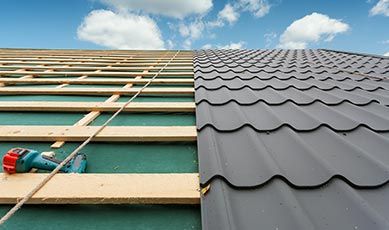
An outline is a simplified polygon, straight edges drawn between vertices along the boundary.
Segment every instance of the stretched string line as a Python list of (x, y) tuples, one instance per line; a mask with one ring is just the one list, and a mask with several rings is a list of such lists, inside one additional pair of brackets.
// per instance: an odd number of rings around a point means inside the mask
[(60, 169), (66, 165), (69, 161), (75, 157), (78, 152), (82, 149), (97, 135), (119, 114), (147, 87), (151, 84), (154, 79), (164, 70), (179, 53), (181, 51), (177, 51), (174, 55), (155, 75), (142, 87), (118, 110), (101, 126), (93, 133), (80, 145), (70, 154), (51, 172), (37, 185), (12, 208), (0, 219), (0, 225), (4, 224), (8, 220), (35, 194), (60, 171)]

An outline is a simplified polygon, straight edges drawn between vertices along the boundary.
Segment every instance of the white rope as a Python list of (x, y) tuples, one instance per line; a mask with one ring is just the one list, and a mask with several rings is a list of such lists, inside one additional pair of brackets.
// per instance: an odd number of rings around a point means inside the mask
[(70, 154), (46, 177), (36, 186), (21, 200), (11, 209), (0, 219), (0, 225), (4, 224), (7, 220), (13, 216), (22, 206), (24, 204), (36, 193), (51, 179), (52, 179), (55, 174), (59, 172), (59, 170), (63, 167), (82, 149), (100, 132), (121, 112), (148, 86), (149, 86), (154, 79), (165, 69), (178, 54), (181, 51), (177, 51), (174, 55), (155, 75), (141, 88), (118, 110), (100, 127)]

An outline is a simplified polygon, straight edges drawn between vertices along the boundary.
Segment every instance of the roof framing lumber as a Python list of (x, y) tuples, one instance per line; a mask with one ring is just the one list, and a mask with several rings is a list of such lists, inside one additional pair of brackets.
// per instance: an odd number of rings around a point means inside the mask
[[(124, 102), (63, 102), (41, 101), (0, 101), (0, 111), (37, 111), (60, 112), (88, 112), (92, 111), (107, 112), (114, 112), (123, 106)], [(189, 102), (131, 102), (122, 112), (195, 112), (195, 103)]]
[[(37, 71), (0, 71), (0, 75), (32, 75), (37, 77), (44, 76), (81, 76), (85, 75), (90, 76), (120, 76), (124, 77), (133, 76), (154, 76), (157, 72), (113, 72), (105, 71), (97, 72), (89, 71), (91, 72), (79, 71), (66, 72), (62, 71), (53, 72)], [(171, 71), (169, 72), (162, 72), (157, 75), (161, 76), (193, 76), (194, 72), (179, 72)]]
[[(105, 65), (110, 64), (113, 66), (146, 66), (146, 67), (151, 65), (156, 66), (163, 66), (168, 62), (165, 62), (155, 63), (151, 61), (143, 62), (131, 62), (130, 60), (124, 61), (120, 61), (121, 63), (120, 64), (116, 64), (116, 62), (111, 62), (107, 63), (103, 62), (89, 61), (88, 62), (84, 61), (77, 61), (73, 60), (65, 61), (47, 61), (41, 60), (39, 61), (29, 61), (28, 64), (45, 65), (65, 65), (63, 64), (82, 66), (107, 66)], [(193, 62), (187, 62), (185, 63), (172, 61), (169, 65), (170, 67), (177, 66), (193, 66)], [(1, 61), (0, 59), (0, 64), (26, 64), (26, 62), (24, 61)]]
[[(80, 57), (76, 58), (72, 57), (65, 58), (67, 57), (41, 57), (37, 58), (29, 57), (1, 57), (1, 54), (0, 56), (0, 60), (12, 60), (33, 61), (38, 60), (59, 61), (88, 61), (109, 62), (115, 62), (123, 60), (127, 58), (123, 58), (99, 57)], [(163, 60), (161, 61), (166, 61), (172, 59), (170, 58), (149, 57), (140, 58), (136, 57), (138, 58), (131, 58), (131, 62), (138, 62), (151, 61), (157, 59), (157, 58)], [(174, 61), (186, 62), (187, 63), (192, 63), (192, 58), (179, 58), (175, 57)]]
[[(132, 95), (138, 92), (140, 90), (137, 88), (131, 88), (127, 89), (119, 88), (39, 88), (27, 87), (23, 88), (9, 87), (0, 87), (0, 95), (3, 94), (21, 95), (42, 94), (67, 95), (110, 95), (114, 94), (125, 95)], [(142, 95), (184, 95), (182, 94), (193, 95), (194, 93), (194, 88), (146, 88), (142, 91)]]
[[(57, 174), (40, 190), (27, 202), (30, 204), (200, 204), (199, 179), (198, 173), (184, 173), (182, 174)], [(47, 174), (37, 173), (14, 174), (10, 175), (2, 173), (0, 175), (0, 204), (10, 204), (15, 203), (47, 176)]]
[[(81, 119), (76, 123), (72, 126), (86, 126), (89, 124), (101, 114), (101, 112), (99, 111), (92, 111), (87, 114)], [(115, 94), (116, 95), (112, 95), (104, 102), (115, 102), (119, 99), (121, 95)], [(62, 147), (65, 143), (64, 141), (57, 141), (51, 145), (51, 148), (58, 148)], [(121, 88), (125, 89), (130, 88), (134, 85), (131, 83), (127, 83), (126, 85)], [(148, 72), (148, 68), (149, 69), (153, 66), (150, 66), (146, 69), (142, 71), (144, 72)], [(143, 76), (138, 76), (134, 78), (137, 79), (141, 79), (142, 77)], [(121, 62), (116, 62), (119, 63)]]
[[(196, 141), (197, 133), (195, 126), (107, 126), (92, 140), (95, 141), (126, 142), (145, 142), (172, 141), (176, 142), (187, 141)], [(84, 141), (97, 130), (100, 126), (0, 126), (0, 141)]]
[[(136, 66), (122, 67), (118, 66), (112, 67), (114, 66), (108, 67), (102, 67), (80, 66), (43, 66), (21, 65), (11, 65), (9, 66), (0, 66), (0, 69), (27, 69), (25, 70), (38, 69), (43, 70), (47, 69), (60, 70), (94, 70), (98, 69), (103, 70), (120, 70), (124, 71), (135, 70), (143, 70), (145, 66)], [(168, 66), (163, 69), (167, 70), (193, 70), (193, 66), (189, 65), (185, 66), (175, 66), (177, 67)], [(149, 70), (159, 70), (162, 68), (157, 66), (153, 67), (149, 68)]]
[[(145, 55), (135, 55), (123, 56), (117, 57), (119, 56), (103, 55), (86, 55), (88, 54), (75, 56), (73, 55), (36, 55), (16, 54), (18, 55), (2, 54), (0, 51), (0, 59), (10, 59), (12, 60), (17, 59), (15, 60), (24, 59), (28, 60), (51, 59), (61, 60), (74, 59), (90, 59), (113, 60), (121, 60), (125, 59), (130, 58), (133, 60), (152, 60), (156, 59), (165, 60), (170, 60), (173, 55), (174, 57), (174, 53), (167, 54)], [(185, 55), (187, 56), (177, 56), (176, 55), (175, 60), (179, 60), (192, 61), (192, 56)]]
[[(136, 84), (146, 84), (150, 79), (134, 79), (136, 78), (129, 79), (117, 78), (95, 79), (91, 78), (85, 79), (80, 79), (58, 78), (39, 78), (29, 79), (23, 78), (25, 79), (17, 78), (0, 78), (0, 83), (13, 84), (21, 83), (38, 84), (120, 84), (120, 85), (129, 83)], [(163, 78), (159, 79), (153, 80), (151, 84), (193, 84), (195, 79), (175, 78)]]
[[(92, 59), (31, 59), (33, 60), (25, 59), (6, 59), (0, 58), (1, 63), (11, 63), (14, 61), (20, 61), (23, 63), (29, 62), (27, 63), (32, 64), (37, 61), (44, 62), (44, 63), (49, 62), (56, 62), (60, 63), (69, 62), (86, 62), (103, 63), (106, 65), (110, 64), (114, 64), (120, 60), (112, 60)], [(156, 59), (152, 59), (134, 60), (130, 59), (126, 61), (124, 60), (123, 59), (123, 63), (128, 63), (141, 64), (143, 63), (147, 65), (150, 65)], [(182, 63), (186, 65), (193, 65), (193, 61), (178, 60), (174, 60), (170, 63)], [(164, 61), (167, 62), (167, 60)]]

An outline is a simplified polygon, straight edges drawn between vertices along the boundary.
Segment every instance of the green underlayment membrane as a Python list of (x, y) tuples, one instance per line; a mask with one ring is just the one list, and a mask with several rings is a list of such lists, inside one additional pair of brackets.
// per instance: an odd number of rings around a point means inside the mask
[[(176, 229), (201, 229), (200, 205), (24, 205), (1, 229), (13, 230), (20, 229), (40, 230), (53, 229)], [(81, 151), (87, 155), (88, 164), (86, 173), (198, 173), (197, 147), (195, 142), (181, 143), (148, 143), (92, 142)], [(195, 113), (128, 113), (124, 112), (113, 120), (111, 126), (195, 126)], [(73, 113), (67, 112), (0, 112), (0, 125), (72, 125), (82, 118), (86, 113), (78, 112)], [(0, 95), (0, 101), (82, 101), (97, 102), (106, 100), (110, 96), (36, 95)], [(0, 150), (1, 156), (12, 147), (22, 147), (34, 149), (41, 151), (50, 151), (50, 145), (54, 142), (0, 142)], [(193, 96), (140, 96), (134, 101), (143, 102), (193, 102)], [(57, 158), (62, 159), (81, 143), (68, 142), (61, 148), (55, 150)], [(101, 125), (109, 118), (112, 113), (103, 113), (89, 125)], [(3, 215), (13, 206), (9, 205), (0, 205), (0, 215)], [(123, 96), (117, 101), (126, 102), (131, 96)]]

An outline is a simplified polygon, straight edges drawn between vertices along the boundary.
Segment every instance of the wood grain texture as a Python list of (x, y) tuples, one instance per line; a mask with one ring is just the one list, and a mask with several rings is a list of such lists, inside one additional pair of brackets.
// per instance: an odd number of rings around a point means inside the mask
[[(0, 71), (0, 75), (33, 75), (37, 77), (42, 75), (47, 76), (81, 76), (85, 75), (92, 76), (121, 76), (125, 77), (132, 76), (153, 76), (157, 73), (155, 72), (149, 72), (145, 73), (141, 72), (118, 72), (108, 71), (96, 72), (74, 71), (70, 72), (62, 71), (51, 72), (39, 71)], [(195, 74), (194, 73), (190, 71), (184, 72), (180, 72), (173, 71), (169, 72), (162, 72), (157, 75), (162, 76), (192, 76)]]
[[(64, 102), (42, 101), (0, 101), (0, 111), (38, 111), (61, 112), (89, 112), (93, 111), (108, 112), (112, 112), (116, 111), (123, 106), (126, 102)], [(195, 103), (191, 102), (131, 102), (122, 112), (195, 112)]]
[[(132, 83), (133, 84), (144, 84), (148, 82), (148, 79), (139, 79), (131, 78), (133, 79), (123, 78), (112, 78), (108, 77), (104, 79), (98, 78), (100, 79), (90, 79), (92, 78), (84, 79), (80, 79), (58, 78), (36, 78), (32, 79), (20, 78), (0, 78), (0, 83), (10, 83), (14, 84), (18, 83), (39, 84), (118, 84), (120, 85)], [(157, 77), (150, 85), (163, 84), (189, 84), (193, 85), (194, 81), (193, 79), (168, 78), (163, 78), (159, 79)]]
[[(195, 173), (171, 174), (63, 174), (61, 173), (56, 175), (39, 191), (27, 202), (31, 204), (199, 204), (200, 200), (199, 183), (199, 176)], [(23, 196), (47, 176), (47, 174), (39, 173), (9, 174), (0, 173), (0, 204), (10, 204), (14, 203)]]
[[(22, 95), (41, 94), (67, 95), (110, 95), (114, 94), (127, 95), (132, 95), (138, 92), (140, 90), (136, 88), (122, 89), (124, 88), (42, 88), (26, 87), (22, 88), (10, 87), (0, 87), (0, 94)], [(146, 88), (142, 91), (142, 95), (146, 94), (149, 95), (159, 95), (163, 94), (174, 95), (180, 95), (184, 94), (189, 95), (194, 95), (194, 88), (171, 88), (165, 87), (167, 88)]]
[[(196, 141), (197, 133), (195, 126), (108, 126), (101, 131), (93, 140), (94, 141), (125, 142), (145, 142), (168, 141), (172, 141), (176, 142), (183, 141)], [(98, 126), (0, 126), (0, 141), (84, 141), (94, 132), (98, 129)]]

